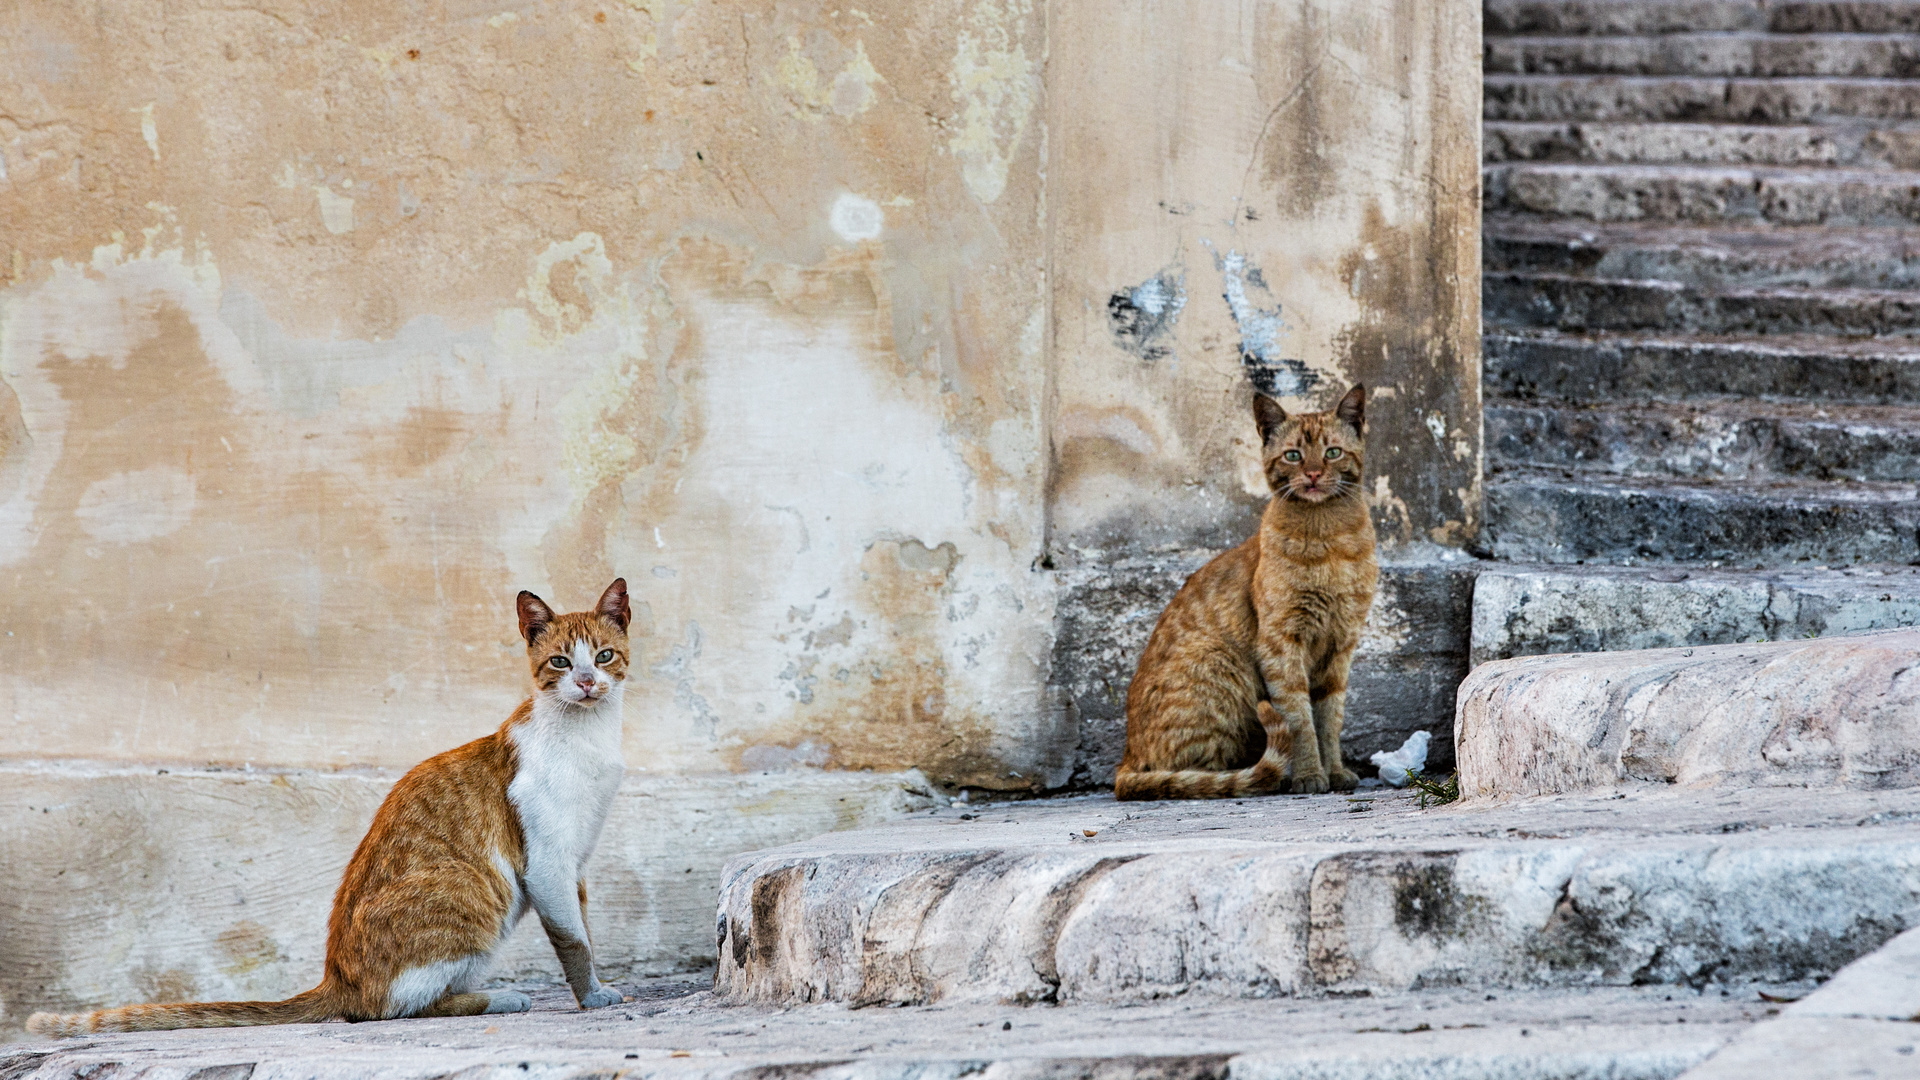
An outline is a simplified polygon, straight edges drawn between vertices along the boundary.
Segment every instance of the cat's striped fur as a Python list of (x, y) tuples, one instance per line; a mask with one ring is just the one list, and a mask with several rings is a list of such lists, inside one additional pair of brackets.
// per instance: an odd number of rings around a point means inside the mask
[(593, 611), (557, 616), (533, 593), (520, 592), (517, 605), (536, 690), (495, 733), (424, 761), (406, 774), (388, 794), (344, 873), (330, 917), (323, 979), (317, 987), (283, 1001), (146, 1004), (71, 1015), (36, 1013), (27, 1021), (30, 1032), (55, 1036), (103, 1032), (517, 1012), (531, 1007), (526, 994), (475, 990), (494, 952), (529, 907), (538, 915), (581, 1007), (601, 1007), (622, 999), (595, 974), (585, 921), (586, 891), (581, 874), (621, 778), (622, 685), (627, 671), (630, 609), (624, 578), (610, 585)]
[(1186, 582), (1158, 621), (1128, 691), (1126, 752), (1116, 774), (1115, 793), (1120, 800), (1227, 797), (1282, 791), (1311, 792), (1353, 788), (1358, 778), (1341, 761), (1340, 740), (1349, 667), (1378, 582), (1374, 529), (1362, 495), (1365, 389), (1355, 385), (1331, 412), (1287, 416), (1277, 401), (1255, 396), (1265, 473), (1273, 494), (1254, 537), (1211, 561)]

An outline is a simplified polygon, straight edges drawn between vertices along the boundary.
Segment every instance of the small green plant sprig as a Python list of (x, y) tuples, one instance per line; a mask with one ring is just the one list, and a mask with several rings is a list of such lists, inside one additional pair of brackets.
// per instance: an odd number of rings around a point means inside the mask
[(1460, 798), (1458, 773), (1450, 773), (1444, 778), (1431, 778), (1417, 770), (1409, 770), (1408, 784), (1418, 792), (1418, 804), (1420, 808), (1427, 808), (1429, 804), (1442, 805), (1456, 801)]

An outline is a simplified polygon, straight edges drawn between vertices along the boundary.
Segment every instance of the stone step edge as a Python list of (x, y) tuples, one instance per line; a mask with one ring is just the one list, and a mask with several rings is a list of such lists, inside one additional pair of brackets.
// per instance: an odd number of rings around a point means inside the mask
[(1061, 842), (1056, 848), (986, 846), (906, 851), (798, 849), (758, 853), (729, 863), (719, 901), (717, 997), (769, 1004), (838, 1000), (857, 1007), (955, 1001), (1053, 1002), (1142, 1000), (1182, 992), (1254, 997), (1403, 992), (1425, 984), (1499, 988), (1817, 977), (1882, 944), (1901, 929), (1920, 896), (1910, 878), (1920, 865), (1920, 827), (1880, 826), (1834, 838), (1746, 833), (1678, 838), (1489, 840), (1465, 834), (1444, 842), (1282, 844), (1196, 838), (1142, 845)]
[(1920, 568), (1902, 564), (1792, 567), (1763, 569), (1696, 564), (1615, 566), (1614, 564), (1486, 563), (1476, 575), (1472, 604), (1469, 661), (1471, 667), (1519, 656), (1692, 647), (1736, 641), (1791, 641), (1920, 625)]

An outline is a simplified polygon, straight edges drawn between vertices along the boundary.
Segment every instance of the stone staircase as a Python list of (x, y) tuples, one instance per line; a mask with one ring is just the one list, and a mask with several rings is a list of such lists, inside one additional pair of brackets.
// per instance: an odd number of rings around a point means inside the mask
[(1484, 327), (1489, 553), (1502, 562), (1535, 565), (1483, 574), (1475, 590), (1474, 661), (1557, 651), (1708, 644), (1912, 625), (1920, 606), (1920, 258), (1920, 3), (1726, 0), (1493, 0), (1485, 5)]

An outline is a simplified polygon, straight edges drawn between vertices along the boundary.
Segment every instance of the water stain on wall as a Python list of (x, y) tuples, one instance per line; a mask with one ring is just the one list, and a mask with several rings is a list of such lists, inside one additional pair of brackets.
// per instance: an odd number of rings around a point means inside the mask
[[(1471, 541), (1480, 524), (1478, 385), (1464, 385), (1459, 373), (1478, 364), (1457, 353), (1460, 281), (1416, 254), (1454, 233), (1456, 211), (1439, 203), (1427, 220), (1390, 226), (1377, 205), (1368, 205), (1359, 243), (1340, 263), (1340, 274), (1362, 306), (1361, 317), (1342, 328), (1335, 340), (1356, 380), (1391, 391), (1391, 396), (1368, 408), (1368, 451), (1376, 524), (1387, 538), (1400, 541), (1421, 540), (1457, 546)], [(1416, 530), (1409, 506), (1431, 507), (1433, 515), (1423, 534)], [(1391, 475), (1392, 487), (1381, 484)]]

